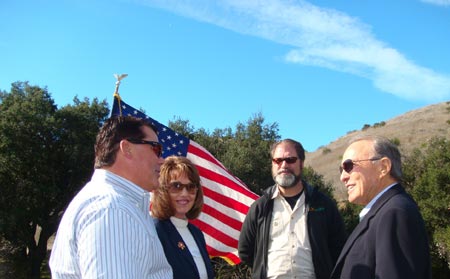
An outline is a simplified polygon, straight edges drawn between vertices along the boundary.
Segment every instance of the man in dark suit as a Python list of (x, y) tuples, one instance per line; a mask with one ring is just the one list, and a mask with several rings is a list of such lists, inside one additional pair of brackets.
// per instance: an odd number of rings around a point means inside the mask
[(431, 278), (431, 265), (427, 235), (422, 217), (414, 200), (408, 195), (400, 184), (402, 174), (400, 153), (395, 145), (385, 138), (373, 136), (365, 136), (352, 141), (344, 153), (340, 168), (341, 174), (340, 178), (347, 188), (349, 202), (365, 206), (360, 214), (360, 222), (351, 234), (343, 248), (330, 278)]

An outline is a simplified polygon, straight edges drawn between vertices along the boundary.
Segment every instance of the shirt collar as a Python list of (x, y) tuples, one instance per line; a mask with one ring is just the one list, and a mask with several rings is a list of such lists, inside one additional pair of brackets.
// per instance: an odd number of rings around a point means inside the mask
[(279, 189), (278, 185), (275, 185), (275, 190), (272, 195), (271, 198), (272, 199), (274, 199), (278, 197), (282, 197), (280, 192)]
[(398, 183), (396, 182), (388, 186), (374, 197), (362, 210), (359, 214), (359, 217), (360, 221), (363, 219), (370, 210), (373, 205), (384, 193)]
[(91, 180), (101, 180), (106, 181), (113, 186), (116, 191), (120, 194), (127, 197), (139, 208), (145, 211), (148, 211), (150, 207), (150, 193), (129, 180), (122, 177), (107, 170), (103, 169), (95, 169), (94, 173)]

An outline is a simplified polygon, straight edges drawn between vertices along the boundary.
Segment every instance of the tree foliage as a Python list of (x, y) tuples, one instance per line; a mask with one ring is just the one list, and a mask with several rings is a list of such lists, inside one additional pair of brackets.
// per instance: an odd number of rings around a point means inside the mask
[(211, 134), (202, 129), (195, 131), (194, 127), (190, 126), (189, 121), (177, 119), (179, 120), (169, 123), (169, 126), (177, 132), (182, 133), (203, 146), (225, 165), (235, 176), (239, 178), (253, 191), (258, 194), (261, 194), (262, 190), (273, 184), (273, 180), (271, 174), (271, 167), (269, 150), (271, 145), (280, 139), (277, 123), (267, 124), (264, 123), (264, 118), (261, 114), (257, 114), (248, 120), (246, 124), (238, 123), (234, 132), (231, 128), (217, 129)]
[(17, 82), (12, 84), (11, 92), (0, 92), (0, 99), (0, 224), (0, 235), (21, 251), (17, 256), (27, 262), (29, 278), (39, 278), (41, 264), (46, 255), (48, 238), (57, 230), (60, 219), (60, 215), (74, 195), (89, 178), (92, 172), (94, 156), (93, 148), (97, 131), (109, 112), (106, 101), (100, 102), (95, 98), (91, 104), (88, 99), (81, 101), (74, 97), (74, 104), (58, 109), (46, 88), (31, 86), (26, 82)]
[(415, 149), (410, 155), (405, 158), (403, 167), (404, 171), (404, 179), (403, 183), (409, 192), (415, 199), (420, 209), (426, 224), (431, 246), (433, 269), (433, 278), (450, 278), (450, 173), (450, 140), (445, 138), (434, 138), (424, 144), (423, 148)]

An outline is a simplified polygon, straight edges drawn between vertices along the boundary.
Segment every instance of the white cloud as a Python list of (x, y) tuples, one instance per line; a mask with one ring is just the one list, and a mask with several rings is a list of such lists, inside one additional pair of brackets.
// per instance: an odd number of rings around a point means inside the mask
[[(353, 74), (372, 80), (374, 86), (381, 90), (406, 99), (415, 100), (440, 101), (450, 98), (450, 75), (437, 73), (431, 69), (424, 68), (407, 59), (397, 50), (376, 39), (368, 25), (356, 18), (335, 10), (317, 7), (305, 1), (275, 0), (225, 0), (221, 1), (201, 0), (141, 0), (146, 4), (169, 10), (180, 15), (216, 25), (244, 34), (255, 36), (294, 47), (285, 56), (286, 62), (317, 66)], [(438, 2), (450, 2), (442, 0)]]
[(441, 6), (450, 6), (450, 0), (421, 0), (422, 2), (431, 4)]

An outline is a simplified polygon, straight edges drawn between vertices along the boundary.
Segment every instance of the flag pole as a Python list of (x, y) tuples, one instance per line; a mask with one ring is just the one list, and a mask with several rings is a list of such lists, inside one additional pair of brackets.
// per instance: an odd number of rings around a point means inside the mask
[(129, 75), (127, 74), (114, 74), (114, 76), (116, 79), (117, 80), (115, 84), (115, 91), (113, 95), (117, 100), (118, 101), (119, 109), (119, 115), (122, 116), (122, 112), (121, 103), (120, 105), (121, 99), (119, 93), (119, 87), (122, 79), (123, 79)]

